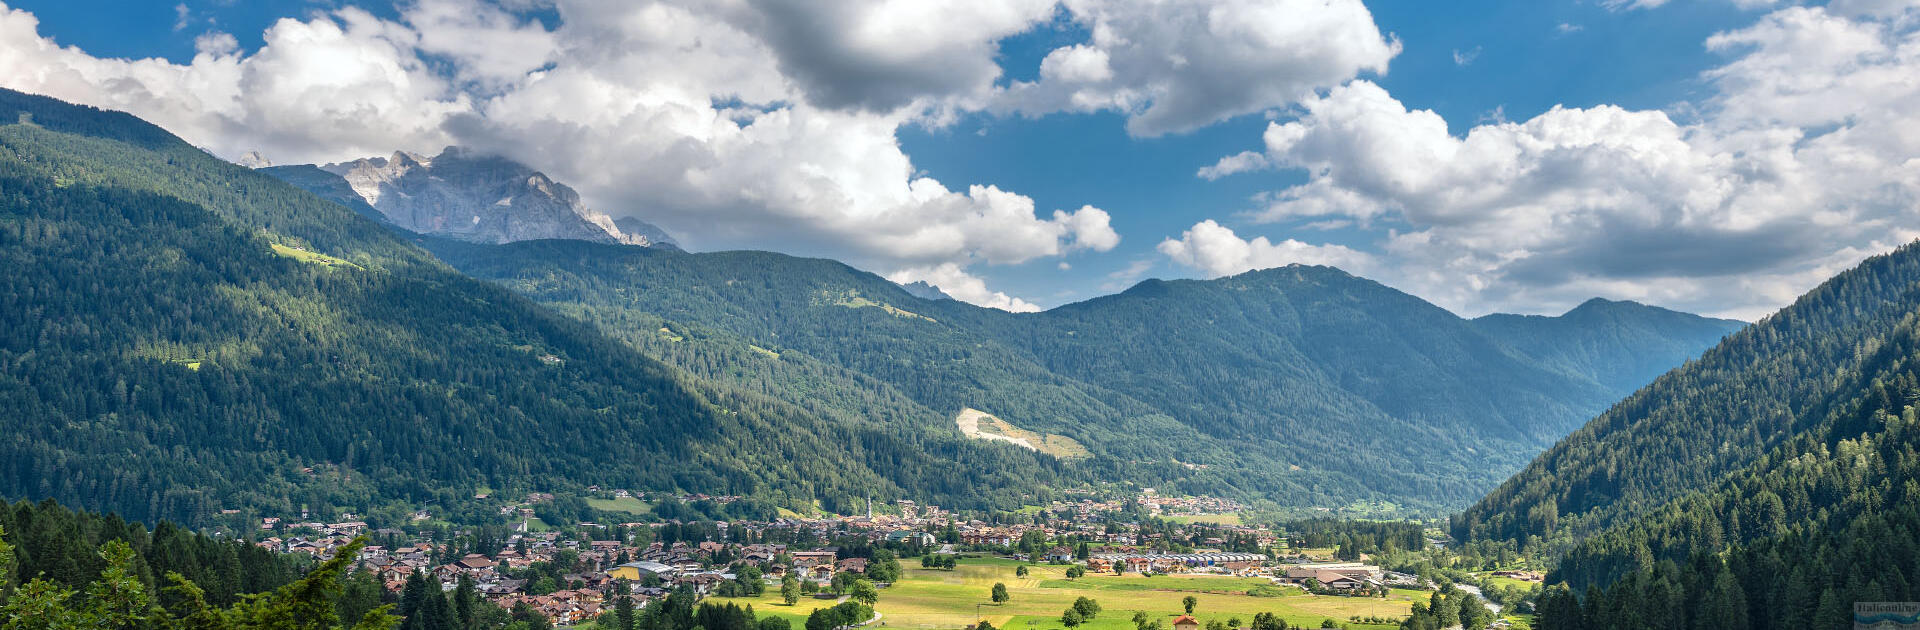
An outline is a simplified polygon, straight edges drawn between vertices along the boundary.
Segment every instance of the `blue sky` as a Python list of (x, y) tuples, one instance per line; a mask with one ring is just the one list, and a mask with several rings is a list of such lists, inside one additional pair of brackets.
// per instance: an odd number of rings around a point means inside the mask
[[(1368, 4), (1381, 28), (1402, 40), (1405, 48), (1379, 83), (1414, 107), (1433, 109), (1455, 128), (1465, 128), (1502, 112), (1509, 119), (1527, 119), (1555, 105), (1584, 106), (1612, 103), (1634, 108), (1657, 108), (1698, 95), (1698, 74), (1720, 59), (1700, 45), (1712, 33), (1752, 21), (1753, 15), (1724, 3), (1691, 3), (1654, 12), (1613, 12), (1586, 1), (1440, 3), (1410, 0)], [(1173, 235), (1200, 220), (1249, 210), (1254, 193), (1303, 180), (1299, 173), (1274, 173), (1209, 182), (1194, 176), (1194, 171), (1225, 155), (1256, 147), (1267, 117), (1252, 114), (1178, 136), (1138, 139), (1127, 136), (1122, 115), (1111, 113), (1052, 115), (1039, 119), (976, 116), (950, 129), (905, 128), (900, 138), (919, 166), (946, 180), (993, 182), (1033, 196), (1045, 207), (1099, 206), (1115, 214), (1115, 228), (1128, 237), (1109, 259), (1059, 272), (1043, 261), (988, 275), (1012, 292), (1055, 303), (1113, 291), (1107, 275), (1142, 259), (1156, 262), (1152, 277), (1189, 277), (1195, 274), (1160, 261), (1151, 235)], [(1011, 79), (1031, 80), (1046, 52), (1085, 35), (1073, 29), (1039, 29), (1003, 42), (1002, 51)], [(1327, 241), (1360, 247), (1369, 242), (1368, 234), (1348, 229), (1323, 235)], [(1284, 237), (1291, 233), (1284, 225), (1258, 227), (1244, 233)], [(1465, 66), (1456, 62), (1456, 51), (1472, 58)]]
[[(781, 77), (709, 89), (762, 114), (803, 102), (888, 129), (915, 173), (942, 183), (956, 203), (983, 207), (956, 220), (954, 232), (991, 227), (954, 245), (911, 231), (872, 239), (810, 209), (738, 210), (770, 195), (820, 200), (817, 190), (767, 192), (716, 200), (701, 191), (671, 195), (618, 183), (632, 175), (593, 172), (577, 143), (528, 149), (523, 137), (468, 131), (505, 118), (501, 107), (426, 121), (388, 136), (419, 139), (405, 149), (430, 151), (443, 138), (499, 148), (576, 184), (599, 209), (661, 221), (700, 248), (753, 247), (835, 257), (896, 279), (930, 279), (960, 295), (955, 273), (986, 287), (963, 298), (1046, 307), (1112, 292), (1144, 277), (1210, 277), (1283, 262), (1334, 263), (1470, 315), (1493, 311), (1556, 312), (1598, 294), (1741, 318), (1761, 315), (1839, 268), (1911, 237), (1911, 184), (1897, 167), (1867, 185), (1894, 186), (1890, 202), (1819, 193), (1761, 214), (1744, 199), (1781, 197), (1735, 162), (1761, 150), (1730, 146), (1760, 127), (1816, 135), (1842, 124), (1906, 129), (1910, 122), (1871, 108), (1901, 95), (1875, 83), (1858, 110), (1799, 117), (1793, 95), (1752, 89), (1793, 68), (1759, 64), (1810, 20), (1827, 19), (1879, 37), (1888, 50), (1912, 37), (1912, 7), (1833, 10), (1751, 0), (1675, 0), (1648, 6), (1593, 1), (1443, 2), (1367, 2), (1372, 29), (1399, 46), (1383, 73), (1364, 68), (1311, 84), (1315, 99), (1261, 102), (1258, 110), (1168, 133), (1129, 133), (1143, 107), (1039, 108), (1038, 113), (991, 103), (990, 92), (1041, 80), (1040, 66), (1050, 53), (1090, 42), (1091, 13), (1069, 2), (1038, 21), (982, 26), (991, 59), (966, 58), (964, 41), (941, 63), (914, 58), (880, 69), (832, 58), (847, 30), (738, 26), (771, 47)], [(133, 2), (16, 0), (8, 4), (39, 19), (38, 34), (98, 59), (158, 57), (188, 68), (199, 51), (258, 61), (276, 19), (353, 24), (337, 4), (313, 2)], [(493, 24), (426, 24), (420, 3), (353, 2), (380, 23), (405, 24), (420, 35), (420, 66), (478, 102), (512, 93), (546, 70), (569, 67), (567, 48), (608, 33), (567, 30), (567, 16), (599, 15), (581, 0), (532, 8), (477, 3), (501, 14)], [(1537, 122), (1533, 137), (1486, 149), (1494, 157), (1519, 153), (1531, 175), (1491, 177), (1486, 188), (1516, 191), (1502, 201), (1459, 205), (1460, 192), (1477, 189), (1468, 159), (1444, 174), (1331, 148), (1368, 137), (1365, 125), (1420, 124), (1419, 109), (1437, 113), (1447, 132), (1393, 151), (1435, 150), (1446, 156), (1476, 126)], [(545, 65), (502, 69), (483, 52), (430, 44), (433, 28), (532, 29), (561, 44), (547, 44)], [(207, 138), (192, 137), (196, 118), (168, 127), (222, 154), (285, 135), (252, 130), (223, 112)], [(371, 153), (376, 144), (314, 137), (267, 153), (277, 161)], [(1030, 200), (1037, 220), (986, 224), (992, 202), (966, 189), (985, 184)], [(1622, 254), (1676, 262), (1641, 265), (1608, 257), (1652, 243), (1661, 248), (1727, 248), (1727, 256)], [(1328, 135), (1325, 147), (1263, 145), (1270, 122)], [(1761, 242), (1838, 221), (1855, 227), (1803, 247), (1762, 247)], [(1119, 242), (1109, 245), (1087, 221), (1046, 223), (1051, 211), (1096, 207)], [(986, 87), (936, 76), (969, 60), (990, 63), (999, 75)], [(1688, 170), (1687, 163), (1712, 172), (1697, 181), (1657, 172), (1632, 181), (1601, 181), (1600, 170)], [(1334, 211), (1267, 210), (1273, 198), (1287, 196), (1346, 201)], [(1263, 165), (1208, 179), (1196, 171), (1249, 150)], [(993, 230), (1059, 233), (1019, 249), (994, 242)], [(139, 111), (143, 103), (102, 81), (93, 100)], [(1243, 248), (1259, 237), (1287, 245), (1224, 258), (1206, 248)], [(1536, 175), (1571, 154), (1585, 166), (1562, 178)], [(1867, 49), (1834, 64), (1905, 63)], [(1666, 144), (1624, 158), (1620, 146), (1660, 137)], [(1232, 231), (1209, 241), (1188, 233), (1206, 222)], [(1896, 167), (1912, 148), (1894, 145), (1876, 157)], [(1557, 105), (1579, 111), (1578, 120), (1537, 119)], [(754, 163), (753, 180), (779, 179), (781, 166)], [(1390, 116), (1338, 118), (1398, 101)], [(1687, 191), (1723, 186), (1725, 196), (1701, 202)], [(467, 106), (430, 93), (423, 102), (450, 111)], [(1569, 140), (1549, 129), (1587, 129), (1600, 137)], [(1500, 248), (1503, 223), (1525, 247)], [(1792, 172), (1817, 180), (1813, 154)], [(1379, 183), (1431, 179), (1445, 184), (1397, 187)], [(232, 45), (208, 44), (208, 33), (230, 33)], [(1533, 222), (1561, 237), (1527, 237)], [(908, 92), (914, 104), (874, 100)], [(1266, 82), (1270, 76), (1251, 72), (1233, 81)], [(715, 150), (707, 160), (748, 160)], [(879, 78), (840, 79), (870, 69)], [(1815, 60), (1804, 71), (1835, 72)], [(650, 216), (649, 206), (679, 213)], [(719, 56), (699, 62), (727, 67)]]

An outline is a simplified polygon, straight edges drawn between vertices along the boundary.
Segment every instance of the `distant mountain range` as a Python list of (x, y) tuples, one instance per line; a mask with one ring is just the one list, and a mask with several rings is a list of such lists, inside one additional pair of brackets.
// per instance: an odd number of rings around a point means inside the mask
[[(450, 146), (439, 155), (430, 157), (398, 151), (388, 158), (368, 158), (340, 164), (263, 167), (259, 170), (348, 206), (371, 208), (393, 226), (409, 231), (483, 243), (498, 243), (545, 239), (568, 239), (607, 243), (672, 246), (675, 242), (662, 229), (632, 217), (614, 218), (588, 208), (573, 189), (523, 165), (502, 157), (471, 152)], [(265, 160), (250, 154), (247, 161), (257, 164)]]
[[(1678, 365), (1742, 325), (1623, 302), (1593, 301), (1561, 317), (1491, 317), (1467, 321), (1417, 298), (1331, 268), (1294, 266), (1215, 280), (1147, 281), (1125, 292), (1036, 314), (1013, 314), (944, 299), (924, 299), (899, 286), (836, 262), (761, 252), (693, 254), (555, 241), (488, 246), (425, 238), (422, 244), (464, 273), (496, 281), (552, 308), (589, 320), (644, 351), (703, 377), (790, 399), (813, 399), (845, 418), (920, 417), (951, 422), (962, 409), (981, 409), (1026, 430), (1070, 437), (1097, 455), (1132, 463), (1160, 485), (1188, 491), (1267, 497), (1288, 505), (1342, 506), (1370, 500), (1428, 512), (1471, 501), (1521, 465), (1527, 458), (1644, 381), (1652, 364)], [(876, 390), (909, 404), (887, 410), (845, 393)]]
[[(218, 160), (133, 117), (0, 90), (0, 127), (0, 174), (10, 195), (0, 225), (0, 408), (17, 411), (0, 418), (0, 493), (193, 523), (218, 509), (430, 504), (458, 511), (475, 490), (549, 490), (598, 486), (747, 495), (728, 509), (769, 516), (779, 507), (851, 510), (857, 497), (914, 498), (948, 506), (1009, 509), (1049, 499), (1065, 488), (1125, 484), (1252, 499), (1267, 507), (1363, 507), (1385, 513), (1432, 513), (1466, 504), (1661, 367), (1678, 365), (1742, 325), (1628, 303), (1593, 302), (1560, 317), (1463, 319), (1418, 298), (1332, 268), (1295, 266), (1212, 280), (1145, 281), (1126, 292), (1030, 315), (980, 308), (829, 261), (758, 252), (695, 253), (620, 243), (645, 230), (602, 226), (566, 187), (517, 164), (462, 152), (255, 171)], [(1058, 448), (1045, 453), (964, 436), (955, 420), (965, 408), (983, 411)]]

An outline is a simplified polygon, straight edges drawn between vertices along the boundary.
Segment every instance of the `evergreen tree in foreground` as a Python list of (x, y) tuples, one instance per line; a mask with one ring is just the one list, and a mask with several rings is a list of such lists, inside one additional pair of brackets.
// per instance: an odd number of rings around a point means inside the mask
[[(394, 628), (400, 619), (388, 613), (390, 606), (375, 607), (345, 626), (336, 606), (347, 568), (366, 541), (363, 537), (338, 550), (334, 558), (318, 565), (305, 576), (274, 591), (250, 597), (224, 610), (206, 603), (204, 590), (177, 573), (169, 572), (166, 579), (172, 584), (166, 589), (177, 603), (171, 608), (162, 608), (138, 577), (141, 565), (131, 545), (116, 539), (103, 544), (97, 553), (106, 566), (83, 593), (36, 576), (0, 606), (0, 630), (72, 630), (100, 628), (131, 630), (379, 630)], [(0, 540), (0, 585), (11, 581), (16, 559), (11, 546)]]

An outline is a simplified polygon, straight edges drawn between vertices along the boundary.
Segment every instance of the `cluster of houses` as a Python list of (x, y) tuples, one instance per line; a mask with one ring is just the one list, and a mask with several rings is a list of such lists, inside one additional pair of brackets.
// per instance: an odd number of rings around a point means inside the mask
[[(417, 543), (392, 549), (376, 545), (363, 548), (356, 559), (358, 568), (373, 572), (390, 592), (402, 590), (408, 577), (419, 571), (428, 574), (446, 590), (453, 590), (463, 576), (470, 579), (483, 597), (507, 609), (524, 603), (561, 625), (587, 621), (601, 613), (617, 579), (633, 582), (628, 591), (640, 602), (664, 595), (685, 583), (704, 596), (721, 582), (735, 579), (735, 575), (706, 568), (712, 555), (725, 547), (719, 543), (631, 546), (615, 541), (594, 541), (590, 543), (560, 539), (555, 533), (523, 535), (491, 557), (472, 553), (448, 562), (435, 562), (442, 549), (430, 543)], [(577, 571), (560, 575), (556, 591), (535, 593), (526, 578), (515, 578), (536, 563), (552, 561), (561, 549), (575, 552)], [(647, 558), (623, 563), (617, 561), (627, 557)]]
[(1092, 555), (1087, 561), (1087, 570), (1095, 572), (1131, 573), (1182, 573), (1196, 571), (1215, 572), (1246, 576), (1258, 575), (1270, 558), (1263, 554), (1210, 552), (1206, 553), (1174, 554), (1142, 553), (1137, 550), (1123, 550)]
[[(866, 558), (842, 557), (834, 547), (789, 549), (786, 544), (749, 544), (722, 541), (801, 540), (829, 541), (863, 537), (873, 544), (895, 544), (952, 554), (958, 546), (1008, 551), (1037, 533), (1050, 542), (1069, 538), (1090, 544), (1084, 553), (1062, 544), (1036, 553), (1038, 561), (1085, 562), (1088, 571), (1116, 573), (1173, 573), (1200, 572), (1269, 577), (1278, 582), (1300, 584), (1311, 578), (1328, 589), (1341, 590), (1395, 582), (1397, 575), (1356, 563), (1280, 566), (1265, 555), (1205, 549), (1226, 546), (1226, 537), (1267, 548), (1276, 545), (1280, 536), (1269, 529), (1231, 525), (1177, 526), (1170, 530), (1155, 530), (1100, 516), (1125, 509), (1126, 500), (1085, 498), (1051, 503), (1034, 522), (994, 523), (962, 518), (937, 506), (898, 500), (892, 513), (826, 517), (716, 523), (721, 540), (640, 545), (614, 540), (581, 541), (550, 532), (515, 531), (501, 550), (491, 556), (470, 554), (455, 558), (444, 543), (392, 529), (368, 530), (368, 524), (350, 517), (331, 523), (263, 518), (260, 528), (275, 534), (256, 543), (275, 551), (325, 558), (360, 534), (375, 534), (377, 540), (409, 542), (364, 547), (356, 559), (358, 568), (372, 572), (389, 590), (400, 591), (411, 574), (426, 573), (449, 590), (468, 577), (484, 597), (505, 608), (525, 603), (561, 625), (585, 622), (601, 612), (614, 585), (623, 579), (641, 602), (686, 585), (703, 595), (738, 577), (730, 572), (735, 561), (759, 568), (765, 584), (776, 587), (788, 576), (827, 585), (839, 573), (866, 571)], [(1205, 497), (1164, 497), (1149, 492), (1129, 499), (1162, 514), (1230, 513), (1245, 508), (1229, 500)], [(550, 585), (531, 585), (525, 577), (534, 564), (553, 560), (564, 550), (578, 561)], [(502, 506), (502, 514), (526, 516), (533, 505), (553, 498), (537, 492)], [(728, 502), (737, 498), (685, 494), (680, 500)], [(623, 523), (624, 530), (664, 526), (659, 523)], [(1198, 539), (1188, 527), (1204, 527), (1208, 538)], [(1202, 547), (1192, 553), (1168, 553), (1171, 548)], [(583, 522), (578, 529), (587, 533), (602, 526)], [(616, 489), (617, 498), (640, 496)]]
[(1162, 496), (1149, 489), (1136, 499), (1155, 515), (1190, 515), (1233, 514), (1245, 510), (1246, 506), (1234, 500), (1217, 497), (1197, 496)]
[[(812, 518), (784, 518), (768, 522), (739, 521), (721, 524), (745, 528), (751, 537), (770, 529), (809, 529), (821, 537), (831, 532), (864, 532), (874, 540), (912, 538), (925, 545), (937, 544), (932, 532), (953, 529), (960, 534), (959, 544), (985, 547), (1013, 545), (1029, 532), (1040, 531), (1051, 537), (1072, 534), (1080, 539), (1121, 546), (1151, 545), (1166, 538), (1161, 533), (1141, 534), (1136, 524), (1126, 523), (1117, 528), (1098, 522), (1101, 514), (1123, 510), (1128, 500), (1108, 498), (1100, 501), (1090, 497), (1066, 501), (1054, 501), (1042, 511), (1061, 518), (1048, 520), (1048, 524), (992, 524), (976, 520), (965, 520), (937, 506), (901, 500), (894, 503), (896, 514), (874, 514), (870, 506), (866, 514)], [(349, 537), (368, 532), (368, 524), (347, 514), (338, 522), (328, 523), (306, 520), (304, 511), (298, 521), (266, 516), (259, 521), (259, 530), (285, 536), (300, 535), (314, 538)], [(1149, 490), (1130, 498), (1157, 514), (1226, 514), (1243, 510), (1245, 506), (1231, 500), (1214, 497), (1187, 497), (1161, 496)], [(670, 497), (686, 502), (708, 501), (723, 504), (741, 500), (735, 496), (692, 494), (650, 496), (625, 490), (604, 491), (592, 486), (587, 491), (616, 498), (663, 499)], [(519, 501), (502, 501), (499, 514), (516, 519), (531, 518), (534, 505), (554, 499), (551, 493), (530, 493)], [(1211, 526), (1254, 537), (1262, 547), (1271, 545), (1276, 536), (1268, 530), (1238, 526)], [(388, 528), (371, 533), (404, 536), (400, 530)], [(431, 518), (424, 510), (413, 515), (414, 521)], [(480, 494), (475, 499), (491, 499), (490, 495)], [(630, 528), (643, 524), (627, 523)]]
[(1329, 590), (1344, 591), (1365, 588), (1380, 588), (1388, 586), (1411, 587), (1422, 587), (1422, 580), (1417, 576), (1384, 570), (1380, 567), (1361, 563), (1345, 562), (1341, 563), (1311, 563), (1285, 566), (1283, 573), (1274, 575), (1274, 580), (1279, 583), (1305, 585), (1311, 581)]

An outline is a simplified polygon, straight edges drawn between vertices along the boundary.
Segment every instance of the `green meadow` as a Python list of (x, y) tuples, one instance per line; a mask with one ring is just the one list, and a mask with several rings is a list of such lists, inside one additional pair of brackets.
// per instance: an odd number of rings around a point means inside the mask
[(651, 513), (652, 509), (651, 505), (639, 499), (630, 496), (610, 499), (603, 499), (595, 498), (586, 500), (592, 508), (600, 511), (625, 513), (635, 516), (643, 516)]
[[(1389, 598), (1356, 598), (1308, 595), (1290, 587), (1280, 597), (1258, 597), (1245, 594), (1250, 588), (1268, 583), (1266, 579), (1200, 575), (1117, 576), (1103, 573), (1068, 581), (1064, 566), (1030, 565), (1028, 577), (1014, 577), (1018, 561), (984, 558), (966, 558), (953, 571), (921, 569), (914, 560), (903, 561), (904, 575), (898, 583), (881, 591), (877, 608), (886, 627), (919, 630), (962, 628), (982, 618), (1008, 630), (1064, 630), (1060, 615), (1078, 596), (1097, 600), (1104, 609), (1096, 619), (1080, 627), (1084, 630), (1133, 630), (1132, 618), (1136, 610), (1169, 622), (1182, 612), (1182, 598), (1192, 595), (1198, 599), (1195, 615), (1202, 624), (1216, 619), (1224, 622), (1237, 617), (1244, 627), (1257, 612), (1275, 612), (1295, 626), (1317, 627), (1328, 617), (1345, 624), (1350, 616), (1405, 617), (1414, 599), (1425, 600), (1426, 592), (1394, 590)], [(832, 606), (836, 600), (805, 597), (794, 607), (783, 604), (775, 587), (759, 598), (716, 599), (754, 606), (757, 615), (779, 615), (801, 622), (814, 609)], [(996, 581), (1007, 585), (1012, 600), (1002, 604), (990, 603), (989, 592)], [(1351, 628), (1392, 628), (1357, 624)]]
[(1196, 523), (1226, 525), (1242, 525), (1243, 521), (1239, 514), (1180, 515), (1169, 515), (1161, 518), (1169, 521), (1186, 524), (1192, 524)]
[(348, 267), (360, 270), (360, 266), (344, 260), (302, 249), (275, 243), (270, 245), (273, 252), (282, 256), (309, 263), (332, 267)]

